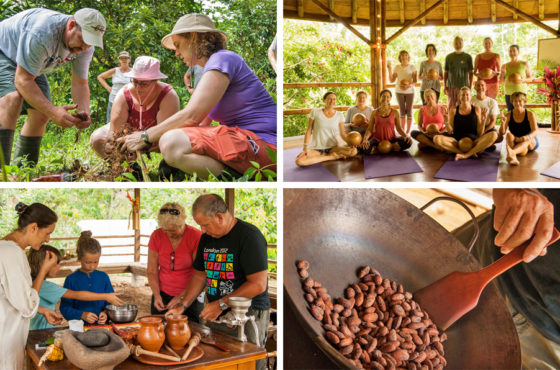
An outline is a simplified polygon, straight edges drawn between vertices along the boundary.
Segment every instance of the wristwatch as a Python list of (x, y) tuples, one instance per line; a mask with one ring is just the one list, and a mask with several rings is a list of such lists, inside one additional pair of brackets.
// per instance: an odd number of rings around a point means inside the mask
[(221, 298), (217, 301), (219, 302), (220, 309), (223, 311), (227, 309), (228, 307), (228, 306)]
[(141, 136), (142, 140), (148, 145), (149, 145), (153, 144), (148, 140), (147, 132), (145, 129), (143, 132), (142, 130)]

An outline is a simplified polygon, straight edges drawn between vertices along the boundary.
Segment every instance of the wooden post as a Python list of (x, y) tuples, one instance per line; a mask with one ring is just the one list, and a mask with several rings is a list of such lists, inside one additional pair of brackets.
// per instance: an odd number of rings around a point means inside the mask
[(495, 22), (496, 20), (496, 2), (493, 0), (491, 2), (491, 16), (492, 22)]
[(381, 7), (381, 36), (382, 42), (381, 57), (382, 79), (382, 89), (385, 89), (388, 82), (387, 80), (386, 51), (386, 45), (387, 47), (386, 38), (386, 0), (382, 0)]
[(140, 194), (140, 189), (135, 187), (134, 191), (135, 197), (134, 196), (133, 211), (132, 209), (133, 214), (132, 216), (133, 220), (134, 238), (134, 262), (140, 262), (140, 199), (141, 201)]
[(372, 103), (373, 108), (378, 106), (379, 84), (378, 78), (377, 77), (378, 63), (377, 32), (377, 27), (378, 23), (377, 18), (377, 9), (376, 4), (377, 0), (370, 0), (369, 3), (370, 17), (369, 21), (370, 25), (370, 79), (371, 83)]
[(404, 8), (404, 0), (400, 0), (399, 5), (400, 23), (403, 24), (405, 23)]
[(226, 188), (225, 191), (225, 201), (228, 208), (228, 211), (233, 215), (235, 215), (235, 189), (231, 188)]
[(443, 7), (443, 23), (446, 24), (448, 23), (448, 0), (444, 0)]
[[(425, 10), (425, 0), (418, 0), (420, 11), (420, 13), (423, 13)], [(426, 24), (426, 19), (425, 17), (421, 19), (422, 24)]]
[(301, 18), (303, 18), (305, 13), (304, 12), (304, 1), (302, 0), (298, 0), (297, 5), (298, 16)]
[(357, 14), (358, 10), (358, 0), (352, 0), (351, 5), (352, 22), (353, 24), (357, 24), (358, 20)]
[(543, 20), (544, 18), (545, 13), (544, 4), (544, 0), (539, 0), (539, 19)]
[(472, 24), (473, 20), (473, 13), (472, 0), (467, 0), (467, 20), (469, 24)]

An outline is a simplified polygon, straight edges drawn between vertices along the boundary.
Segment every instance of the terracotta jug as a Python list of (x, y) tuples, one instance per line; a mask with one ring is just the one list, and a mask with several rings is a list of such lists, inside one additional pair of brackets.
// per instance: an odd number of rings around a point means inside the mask
[(142, 348), (149, 351), (158, 352), (162, 346), (165, 340), (164, 326), (161, 318), (155, 317), (145, 317), (140, 320), (141, 327), (137, 335), (137, 339)]
[(167, 325), (165, 331), (166, 338), (168, 343), (172, 349), (177, 350), (183, 349), (191, 337), (191, 332), (190, 328), (188, 324), (188, 317), (184, 315), (175, 315), (167, 317)]

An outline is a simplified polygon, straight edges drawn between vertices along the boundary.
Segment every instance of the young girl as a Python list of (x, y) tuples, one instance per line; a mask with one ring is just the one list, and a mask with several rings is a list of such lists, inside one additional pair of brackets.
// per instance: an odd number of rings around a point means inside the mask
[[(87, 290), (91, 292), (102, 293), (114, 293), (109, 277), (105, 272), (96, 270), (101, 254), (101, 247), (99, 243), (96, 239), (91, 238), (91, 231), (83, 231), (81, 234), (77, 244), (77, 255), (82, 267), (65, 278), (64, 288), (71, 290)], [(104, 300), (87, 302), (74, 299), (61, 298), (60, 311), (66, 320), (77, 320), (81, 319), (87, 323), (92, 324), (96, 323), (104, 325), (107, 319), (107, 315), (103, 308), (110, 303)]]
[[(116, 293), (94, 293), (87, 291), (79, 291), (69, 290), (49, 281), (45, 280), (42, 285), (39, 293), (40, 305), (52, 309), (54, 312), (56, 303), (62, 298), (76, 299), (82, 301), (101, 301), (105, 300), (114, 305), (121, 305), (122, 301), (117, 297)], [(31, 270), (31, 278), (35, 280), (46, 257), (48, 251), (52, 252), (56, 257), (58, 263), (47, 272), (47, 277), (55, 278), (60, 268), (61, 255), (59, 250), (49, 245), (42, 245), (39, 250), (31, 250), (28, 255), (28, 259)], [(43, 315), (37, 314), (31, 321), (30, 326), (30, 330), (52, 328), (56, 327), (47, 322)]]

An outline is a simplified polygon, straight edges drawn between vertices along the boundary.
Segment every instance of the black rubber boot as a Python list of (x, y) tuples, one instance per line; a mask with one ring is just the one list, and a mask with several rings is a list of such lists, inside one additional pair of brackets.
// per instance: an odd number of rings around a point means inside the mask
[(6, 129), (0, 129), (0, 144), (2, 149), (1, 149), (3, 154), (5, 163), (6, 165), (10, 165), (11, 160), (11, 156), (13, 144), (14, 130)]
[(22, 158), (26, 157), (28, 162), (29, 166), (33, 167), (37, 164), (39, 157), (42, 136), (36, 137), (31, 137), (20, 135), (17, 140), (14, 155), (14, 163), (19, 166), (20, 166), (22, 162)]
[(179, 169), (168, 165), (163, 158), (159, 165), (158, 172), (158, 176), (161, 181), (165, 181), (182, 182), (187, 178), (187, 174)]

